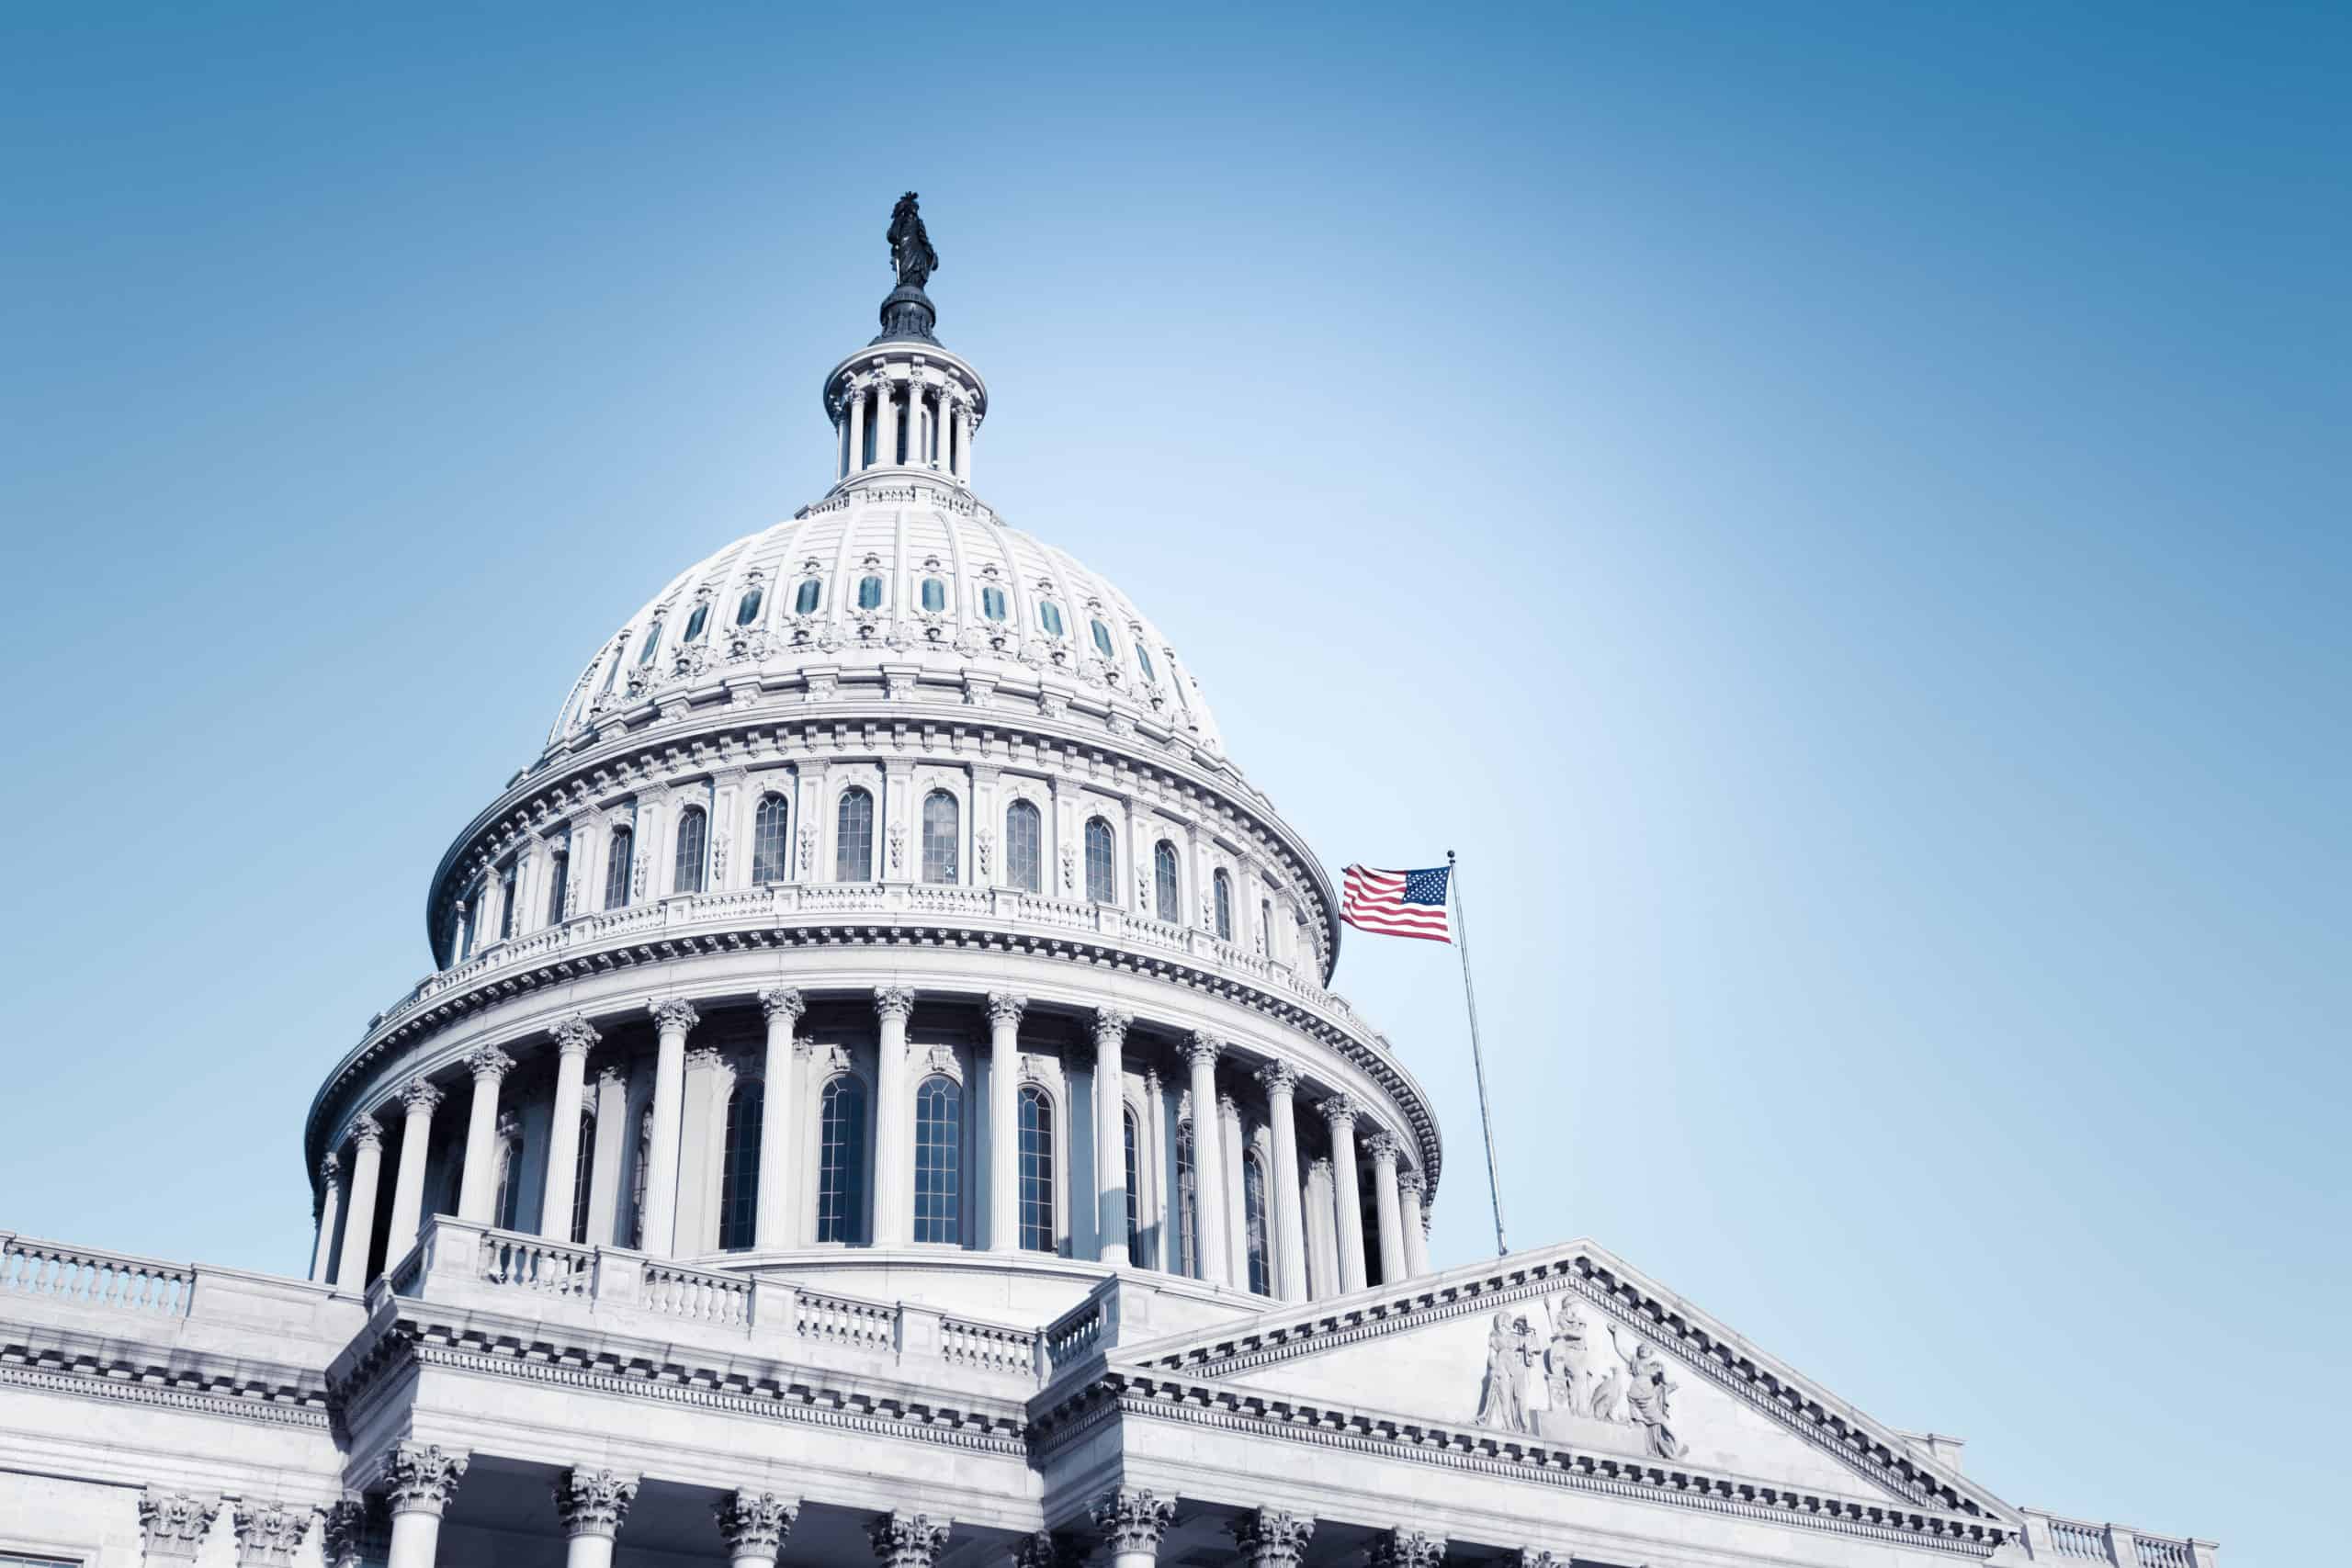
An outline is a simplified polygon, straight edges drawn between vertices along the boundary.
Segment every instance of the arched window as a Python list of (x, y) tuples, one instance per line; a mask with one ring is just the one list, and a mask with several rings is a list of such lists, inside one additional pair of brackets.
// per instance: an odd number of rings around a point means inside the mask
[(1227, 872), (1221, 868), (1213, 874), (1213, 894), (1215, 931), (1218, 939), (1228, 942), (1232, 941), (1233, 903), (1231, 879)]
[(960, 1167), (961, 1088), (954, 1079), (939, 1074), (924, 1080), (916, 1093), (914, 1241), (953, 1245), (960, 1244)]
[(1140, 1168), (1138, 1122), (1134, 1111), (1130, 1108), (1122, 1111), (1125, 1162), (1126, 1243), (1130, 1263), (1138, 1268), (1145, 1266), (1142, 1209), (1139, 1194)]
[(1005, 825), (1006, 876), (1012, 886), (1033, 893), (1043, 892), (1041, 835), (1041, 817), (1036, 806), (1025, 800), (1014, 800), (1007, 808)]
[(521, 1166), (522, 1142), (518, 1124), (510, 1111), (501, 1116), (497, 1133), (496, 1179), (492, 1223), (499, 1228), (512, 1230), (518, 1228), (520, 1198), (523, 1185)]
[(718, 1244), (722, 1251), (745, 1250), (754, 1244), (763, 1113), (763, 1088), (757, 1080), (745, 1079), (738, 1082), (729, 1100), (725, 1124)]
[(1258, 952), (1262, 956), (1272, 957), (1272, 909), (1270, 900), (1261, 900), (1261, 918), (1257, 940)]
[(500, 899), (499, 937), (500, 942), (510, 940), (514, 933), (516, 919), (516, 903), (517, 866), (512, 862), (501, 868), (498, 880)]
[(658, 649), (664, 624), (659, 620), (655, 620), (649, 626), (638, 662), (641, 666), (649, 664), (652, 661)]
[(922, 817), (922, 880), (927, 883), (954, 884), (959, 881), (959, 807), (954, 795), (944, 790), (933, 790), (924, 799)]
[(820, 581), (814, 578), (802, 581), (797, 589), (795, 603), (795, 612), (803, 615), (815, 613), (820, 601), (821, 588)]
[(1268, 1188), (1263, 1166), (1256, 1151), (1250, 1151), (1243, 1161), (1244, 1216), (1249, 1290), (1261, 1295), (1271, 1295), (1269, 1234), (1267, 1209)]
[(1007, 619), (1007, 599), (1002, 589), (993, 586), (983, 586), (981, 592), (981, 607), (983, 615), (991, 621), (1001, 623)]
[(587, 1245), (590, 1199), (593, 1191), (595, 1146), (595, 1123), (594, 1111), (583, 1107), (581, 1116), (573, 1182), (572, 1216), (571, 1240), (575, 1245)]
[(629, 1245), (633, 1247), (642, 1247), (645, 1234), (647, 1192), (650, 1171), (653, 1118), (652, 1111), (649, 1106), (639, 1117), (631, 1187), (631, 1225)]
[(836, 882), (863, 883), (872, 879), (873, 861), (873, 803), (871, 795), (862, 787), (852, 787), (842, 793), (838, 804), (836, 836)]
[(868, 610), (878, 608), (882, 602), (884, 585), (881, 577), (869, 575), (861, 578), (857, 589), (857, 604), (860, 609)]
[(824, 1087), (820, 1102), (820, 1147), (816, 1240), (856, 1244), (864, 1239), (866, 1119), (866, 1095), (862, 1082), (845, 1075), (834, 1077)]
[(1097, 903), (1117, 903), (1114, 852), (1114, 838), (1112, 829), (1102, 818), (1090, 818), (1084, 830), (1084, 846), (1087, 897)]
[(757, 583), (745, 590), (740, 600), (735, 620), (738, 626), (750, 626), (758, 617), (763, 600), (763, 589)]
[(629, 902), (633, 855), (633, 829), (626, 824), (617, 824), (610, 829), (604, 905), (606, 909), (625, 908)]
[(1145, 648), (1138, 641), (1135, 650), (1139, 668), (1147, 682), (1156, 685), (1158, 678), (1153, 662)]
[(1163, 840), (1156, 845), (1154, 852), (1155, 910), (1158, 919), (1174, 924), (1182, 919), (1177, 852), (1171, 841)]
[(946, 587), (944, 580), (936, 577), (925, 577), (921, 585), (921, 606), (926, 612), (943, 612), (946, 606)]
[(610, 693), (615, 687), (618, 671), (623, 662), (622, 649), (616, 648), (611, 662), (607, 668), (604, 681), (599, 690), (600, 696)]
[(755, 812), (752, 880), (755, 886), (781, 882), (787, 878), (790, 864), (789, 807), (785, 795), (770, 793), (763, 795)]
[(700, 806), (689, 806), (682, 811), (678, 819), (673, 863), (673, 893), (698, 893), (703, 891), (707, 853), (707, 813)]
[(1042, 600), (1039, 604), (1039, 620), (1041, 628), (1050, 636), (1060, 638), (1064, 634), (1063, 620), (1057, 605), (1051, 600)]
[(1039, 1086), (1026, 1085), (1020, 1089), (1018, 1113), (1019, 1206), (1020, 1245), (1023, 1249), (1056, 1252), (1054, 1109), (1050, 1096)]
[(551, 863), (546, 919), (548, 925), (560, 924), (564, 919), (567, 900), (571, 839), (567, 832), (549, 845)]
[(1109, 628), (1099, 619), (1093, 619), (1091, 623), (1091, 635), (1095, 645), (1103, 659), (1107, 661), (1115, 660), (1115, 649)]
[(706, 602), (696, 604), (691, 615), (684, 633), (684, 641), (689, 645), (699, 640), (707, 625), (709, 604)]
[(1177, 1137), (1177, 1169), (1179, 1269), (1185, 1277), (1200, 1277), (1197, 1264), (1195, 1192), (1196, 1184), (1192, 1124), (1188, 1120), (1179, 1123)]

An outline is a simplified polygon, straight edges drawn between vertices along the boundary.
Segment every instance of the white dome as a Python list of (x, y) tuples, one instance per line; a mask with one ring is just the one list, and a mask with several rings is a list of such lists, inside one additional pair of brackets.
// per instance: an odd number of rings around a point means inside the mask
[(912, 475), (885, 484), (853, 482), (788, 520), (733, 542), (680, 573), (607, 639), (565, 698), (547, 743), (560, 746), (604, 713), (660, 699), (665, 688), (703, 685), (729, 675), (905, 666), (936, 690), (942, 672), (978, 672), (1013, 683), (1090, 688), (1093, 700), (1148, 716), (1212, 753), (1223, 750), (1215, 723), (1194, 681), (1170, 643), (1122, 591), (1062, 551), (1007, 525), (962, 489)]

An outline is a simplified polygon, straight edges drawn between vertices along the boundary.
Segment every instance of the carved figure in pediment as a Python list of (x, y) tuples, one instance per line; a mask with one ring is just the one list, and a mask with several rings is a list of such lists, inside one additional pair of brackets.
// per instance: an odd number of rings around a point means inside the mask
[(1589, 1409), (1593, 1382), (1592, 1352), (1585, 1321), (1566, 1295), (1560, 1301), (1554, 1316), (1554, 1331), (1544, 1359), (1550, 1408), (1566, 1413)]
[[(1611, 1325), (1611, 1341), (1623, 1362), (1626, 1379), (1623, 1391), (1625, 1421), (1645, 1427), (1651, 1454), (1660, 1458), (1679, 1459), (1686, 1452), (1686, 1447), (1671, 1434), (1669, 1399), (1678, 1385), (1666, 1377), (1667, 1363), (1645, 1342), (1636, 1339), (1630, 1354)], [(1616, 1382), (1616, 1371), (1611, 1371), (1610, 1382)]]
[(1526, 1318), (1504, 1310), (1497, 1313), (1490, 1327), (1486, 1368), (1476, 1420), (1480, 1426), (1532, 1435), (1535, 1429), (1529, 1406), (1527, 1384), (1537, 1358), (1537, 1339)]

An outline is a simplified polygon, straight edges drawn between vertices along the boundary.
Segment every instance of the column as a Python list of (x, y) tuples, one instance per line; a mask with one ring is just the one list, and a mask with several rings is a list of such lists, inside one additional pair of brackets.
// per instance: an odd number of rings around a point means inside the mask
[(1262, 1507), (1228, 1527), (1239, 1549), (1241, 1568), (1297, 1568), (1305, 1547), (1314, 1531), (1315, 1520), (1269, 1507)]
[(1301, 1076), (1292, 1065), (1277, 1060), (1261, 1068), (1257, 1077), (1267, 1096), (1272, 1148), (1272, 1201), (1276, 1256), (1275, 1284), (1279, 1298), (1293, 1302), (1306, 1300), (1306, 1292), (1300, 1172), (1295, 1124), (1295, 1090)]
[(897, 1510), (876, 1518), (869, 1528), (869, 1540), (880, 1568), (932, 1568), (951, 1532), (952, 1521), (910, 1511)]
[(773, 1568), (781, 1554), (800, 1510), (799, 1500), (783, 1498), (773, 1493), (737, 1490), (715, 1505), (718, 1524), (733, 1568)]
[(1138, 1161), (1146, 1215), (1144, 1226), (1146, 1255), (1136, 1261), (1141, 1267), (1172, 1271), (1167, 1260), (1167, 1245), (1170, 1233), (1170, 1206), (1167, 1190), (1165, 1152), (1162, 1145), (1165, 1107), (1163, 1085), (1155, 1066), (1147, 1066), (1144, 1077), (1144, 1099)]
[(1408, 1271), (1397, 1179), (1396, 1141), (1385, 1128), (1372, 1132), (1363, 1141), (1363, 1148), (1371, 1156), (1377, 1230), (1377, 1242), (1383, 1286), (1392, 1286), (1405, 1280)]
[(363, 1568), (368, 1562), (382, 1562), (383, 1534), (375, 1525), (367, 1497), (348, 1493), (323, 1510), (321, 1524), (321, 1568)]
[(232, 1518), (238, 1568), (290, 1568), (315, 1511), (313, 1507), (245, 1499), (234, 1503)]
[(194, 1562), (221, 1506), (221, 1499), (215, 1495), (168, 1491), (160, 1487), (151, 1487), (140, 1497), (138, 1506), (145, 1562)]
[(474, 1079), (459, 1197), (459, 1218), (486, 1225), (493, 1218), (498, 1150), (498, 1098), (503, 1078), (513, 1067), (514, 1060), (498, 1047), (483, 1044), (464, 1059)]
[(843, 477), (860, 471), (865, 466), (864, 447), (865, 391), (863, 388), (853, 387), (846, 400), (849, 428), (849, 442)]
[(880, 1023), (877, 1058), (873, 1235), (876, 1247), (905, 1247), (911, 1240), (912, 1156), (912, 1097), (906, 1059), (908, 1022), (916, 996), (911, 988), (885, 986), (875, 991), (875, 1006)]
[(1397, 1182), (1408, 1279), (1422, 1277), (1431, 1272), (1427, 1251), (1426, 1221), (1422, 1205), (1425, 1183), (1419, 1172), (1408, 1168), (1398, 1172)]
[(1201, 1279), (1216, 1285), (1229, 1283), (1228, 1253), (1224, 1225), (1226, 1209), (1215, 1068), (1222, 1043), (1204, 1031), (1193, 1033), (1186, 1048), (1191, 1075), (1195, 1245)]
[(968, 488), (970, 480), (972, 446), (977, 427), (977, 411), (967, 403), (958, 410), (958, 430), (961, 462), (956, 477)]
[(429, 1154), (432, 1120), (445, 1095), (421, 1075), (401, 1089), (397, 1096), (404, 1110), (402, 1139), (397, 1168), (386, 1256), (389, 1260), (405, 1257), (417, 1239), (423, 1215), (423, 1196)]
[(1102, 1494), (1089, 1504), (1089, 1513), (1111, 1554), (1111, 1568), (1155, 1568), (1159, 1544), (1175, 1515), (1174, 1500), (1159, 1498), (1152, 1491), (1121, 1487)]
[(685, 1043), (687, 1034), (700, 1021), (694, 1008), (684, 999), (673, 998), (648, 1003), (658, 1030), (658, 1048), (641, 1242), (642, 1250), (658, 1257), (674, 1257), (676, 1203), (683, 1112)]
[(1366, 1283), (1361, 1207), (1361, 1192), (1354, 1130), (1358, 1107), (1351, 1098), (1341, 1093), (1325, 1100), (1322, 1109), (1329, 1123), (1333, 1151), (1334, 1191), (1340, 1290), (1345, 1294), (1364, 1290)]
[(351, 1132), (356, 1146), (355, 1165), (345, 1221), (344, 1243), (335, 1280), (337, 1287), (355, 1292), (363, 1290), (368, 1280), (368, 1266), (372, 1245), (374, 1217), (380, 1161), (381, 1128), (371, 1117), (362, 1114), (356, 1119)]
[(1008, 991), (989, 993), (986, 1003), (990, 1030), (989, 1249), (998, 1252), (1012, 1252), (1019, 1248), (1019, 1060), (1018, 1030), (1028, 998)]
[(1220, 1151), (1223, 1161), (1226, 1235), (1227, 1242), (1231, 1282), (1238, 1289), (1246, 1289), (1249, 1281), (1247, 1222), (1245, 1201), (1244, 1164), (1246, 1159), (1244, 1131), (1238, 1104), (1230, 1094), (1221, 1094), (1218, 1102)]
[(1383, 1531), (1374, 1537), (1368, 1550), (1368, 1568), (1441, 1568), (1447, 1546), (1446, 1538), (1399, 1528)]
[(638, 1493), (639, 1480), (606, 1470), (573, 1469), (564, 1472), (554, 1487), (558, 1516), (567, 1541), (566, 1568), (609, 1568), (613, 1557), (616, 1535)]
[(621, 1066), (609, 1062), (601, 1066), (596, 1085), (595, 1147), (592, 1166), (585, 1242), (593, 1246), (617, 1246), (621, 1239), (616, 1230), (617, 1204), (628, 1138), (628, 1082)]
[(1323, 1300), (1340, 1293), (1335, 1205), (1332, 1200), (1333, 1184), (1332, 1163), (1328, 1157), (1318, 1156), (1310, 1163), (1306, 1189), (1306, 1238), (1308, 1260), (1309, 1299)]
[(384, 1477), (391, 1520), (390, 1541), (385, 1568), (435, 1568), (438, 1535), (443, 1514), (468, 1466), (469, 1454), (445, 1450), (437, 1445), (401, 1441), (385, 1460)]
[(569, 1243), (573, 1234), (580, 1135), (587, 1055), (601, 1036), (582, 1015), (575, 1014), (560, 1021), (553, 1032), (560, 1055), (541, 1208), (540, 1235), (560, 1243)]
[(1126, 1218), (1127, 1190), (1125, 1151), (1122, 1046), (1133, 1014), (1117, 1009), (1098, 1009), (1094, 1017), (1095, 1068), (1094, 1155), (1097, 1183), (1098, 1260), (1114, 1267), (1129, 1266)]
[(951, 388), (944, 383), (938, 389), (938, 422), (936, 467), (942, 473), (952, 477), (955, 470), (954, 439), (956, 419)]
[(763, 1069), (762, 1130), (754, 1244), (762, 1251), (794, 1247), (790, 1197), (793, 1133), (797, 1126), (797, 1089), (799, 1068), (794, 1029), (807, 1009), (800, 992), (797, 988), (775, 986), (758, 995), (768, 1025)]
[(330, 1152), (322, 1160), (320, 1173), (323, 1191), (310, 1279), (314, 1282), (326, 1283), (330, 1280), (335, 1228), (342, 1204), (343, 1181), (339, 1156)]
[(673, 1256), (692, 1256), (716, 1250), (718, 1243), (718, 1198), (722, 1168), (726, 1100), (732, 1077), (719, 1051), (711, 1046), (689, 1047), (684, 1065), (677, 1200), (673, 1237)]
[(876, 382), (876, 467), (888, 467), (896, 462), (897, 403), (892, 384), (887, 376), (877, 376)]

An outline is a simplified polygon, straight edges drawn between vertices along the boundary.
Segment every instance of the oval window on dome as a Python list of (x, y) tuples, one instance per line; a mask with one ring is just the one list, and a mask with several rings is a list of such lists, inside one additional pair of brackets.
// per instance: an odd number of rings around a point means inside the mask
[(1107, 660), (1115, 660), (1115, 650), (1109, 629), (1100, 619), (1091, 621), (1091, 635), (1095, 645), (1103, 658)]
[(1058, 638), (1064, 634), (1063, 621), (1057, 605), (1050, 600), (1040, 601), (1038, 613), (1041, 627), (1048, 634)]
[(991, 621), (1001, 622), (1007, 618), (1007, 603), (1004, 590), (989, 585), (981, 590), (981, 605), (984, 615)]
[(658, 619), (649, 625), (645, 642), (638, 661), (640, 666), (650, 663), (656, 655), (664, 624)]
[(820, 585), (816, 579), (808, 579), (800, 584), (797, 592), (795, 607), (797, 613), (802, 615), (811, 614), (818, 608), (820, 595)]
[(868, 575), (860, 580), (857, 591), (857, 604), (860, 609), (871, 610), (881, 606), (883, 592), (883, 581), (879, 577)]
[(1136, 649), (1136, 659), (1141, 671), (1147, 682), (1156, 685), (1158, 679), (1154, 665), (1146, 649), (1139, 643)]
[(690, 643), (699, 640), (707, 625), (709, 606), (707, 602), (696, 605), (691, 615), (684, 632), (684, 641)]
[(739, 626), (751, 625), (758, 616), (763, 599), (763, 589), (756, 584), (745, 591), (741, 600), (736, 616), (736, 623)]
[(941, 578), (928, 577), (923, 580), (921, 586), (921, 604), (923, 611), (935, 613), (944, 611), (946, 604), (946, 585)]

